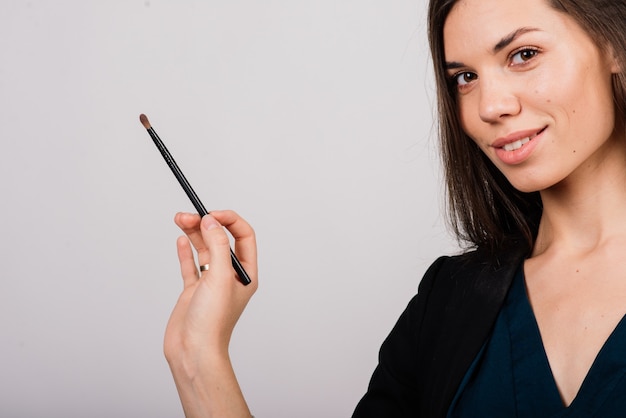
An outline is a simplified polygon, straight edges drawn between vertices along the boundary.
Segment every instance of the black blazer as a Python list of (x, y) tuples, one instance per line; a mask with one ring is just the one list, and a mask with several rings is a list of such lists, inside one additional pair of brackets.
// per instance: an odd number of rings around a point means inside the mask
[(467, 370), (489, 335), (497, 317), (516, 271), (525, 256), (520, 250), (504, 251), (497, 261), (483, 256), (477, 251), (454, 257), (441, 257), (430, 266), (420, 283), (418, 293), (410, 302), (380, 349), (378, 365), (373, 374), (367, 392), (356, 407), (353, 418), (429, 417), (445, 417), (458, 387)]

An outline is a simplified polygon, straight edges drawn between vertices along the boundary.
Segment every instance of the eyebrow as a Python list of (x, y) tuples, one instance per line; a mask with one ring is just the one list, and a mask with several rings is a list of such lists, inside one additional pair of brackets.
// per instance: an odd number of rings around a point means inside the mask
[[(520, 36), (524, 34), (529, 32), (538, 31), (538, 28), (528, 27), (521, 27), (510, 33), (502, 38), (495, 45), (492, 50), (494, 54), (499, 52), (510, 44), (516, 39)], [(455, 61), (450, 62), (445, 62), (445, 70), (451, 70), (466, 67), (463, 63)]]
[(517, 38), (523, 34), (534, 31), (538, 31), (540, 29), (529, 27), (522, 27), (512, 32), (503, 38), (494, 46), (493, 51), (494, 54), (500, 51), (507, 46)]

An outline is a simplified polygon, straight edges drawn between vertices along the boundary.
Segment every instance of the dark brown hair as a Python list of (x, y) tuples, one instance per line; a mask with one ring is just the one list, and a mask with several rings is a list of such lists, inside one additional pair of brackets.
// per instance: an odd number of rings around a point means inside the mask
[[(494, 257), (499, 250), (512, 245), (521, 246), (528, 252), (532, 251), (542, 211), (541, 199), (538, 192), (524, 193), (516, 190), (470, 138), (464, 132), (459, 121), (456, 95), (446, 76), (443, 36), (444, 23), (449, 13), (458, 0), (430, 0), (428, 16), (428, 32), (437, 89), (439, 122), (439, 132), (446, 185), (448, 194), (448, 212), (450, 225), (461, 243), (484, 250)], [(571, 16), (596, 42), (601, 48), (610, 48), (619, 63), (626, 63), (626, 0), (545, 0), (555, 9)], [(616, 113), (616, 120), (623, 121), (626, 114), (626, 78), (623, 71), (613, 77), (613, 85)]]

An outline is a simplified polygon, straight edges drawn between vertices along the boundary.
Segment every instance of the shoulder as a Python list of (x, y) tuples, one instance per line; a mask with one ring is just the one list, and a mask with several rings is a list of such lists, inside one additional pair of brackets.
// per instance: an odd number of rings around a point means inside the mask
[(446, 300), (456, 292), (462, 292), (462, 296), (468, 296), (467, 292), (478, 292), (477, 296), (494, 291), (497, 293), (504, 285), (505, 291), (509, 288), (507, 284), (525, 256), (521, 250), (512, 249), (495, 256), (489, 255), (482, 251), (478, 250), (469, 251), (462, 254), (451, 256), (442, 256), (433, 262), (424, 275), (419, 287), (419, 293), (427, 293), (423, 296), (431, 296), (431, 292), (439, 293), (444, 292)]
[(372, 377), (368, 391), (357, 407), (354, 417), (395, 416), (443, 416), (465, 371), (482, 345), (508, 289), (509, 271), (514, 272), (519, 262), (514, 257), (508, 261), (485, 257), (480, 251), (472, 251), (461, 255), (440, 257), (431, 264), (420, 283), (418, 293), (413, 298), (382, 345), (379, 355), (379, 364)]
[(418, 313), (419, 323), (415, 334), (416, 371), (422, 381), (429, 383), (421, 387), (423, 391), (420, 398), (432, 400), (422, 405), (428, 416), (436, 416), (444, 411), (451, 400), (465, 372), (487, 338), (504, 301), (512, 280), (523, 258), (523, 253), (519, 251), (508, 252), (497, 258), (487, 257), (478, 250), (457, 256), (441, 257), (434, 262), (424, 276), (417, 295), (412, 301), (408, 309)]
[(460, 255), (439, 257), (429, 267), (421, 280), (417, 294), (412, 298), (388, 339), (397, 341), (404, 345), (411, 346), (410, 351), (425, 354), (428, 358), (443, 347), (458, 346), (458, 340), (466, 335), (473, 339), (477, 335), (483, 336), (488, 331), (504, 300), (518, 266), (522, 258), (519, 253), (512, 253), (506, 258), (493, 258), (487, 257), (479, 251), (471, 251)]

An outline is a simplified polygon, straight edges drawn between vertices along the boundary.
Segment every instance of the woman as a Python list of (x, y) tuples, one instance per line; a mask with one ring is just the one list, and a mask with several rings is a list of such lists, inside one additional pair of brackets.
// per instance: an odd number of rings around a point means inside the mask
[[(503, 0), (432, 0), (429, 9), (429, 34), (438, 88), (441, 138), (454, 230), (474, 249), (461, 256), (440, 258), (428, 270), (417, 293), (381, 348), (380, 359), (369, 388), (355, 411), (354, 417), (426, 416), (613, 416), (626, 409), (626, 362), (621, 354), (626, 343), (626, 262), (622, 256), (626, 251), (626, 133), (624, 126), (626, 87), (622, 63), (626, 62), (626, 1)], [(168, 325), (165, 349), (187, 416), (250, 416), (228, 359), (227, 348), (232, 329), (257, 285), (254, 233), (244, 221), (232, 212), (215, 212), (201, 221), (197, 216), (178, 214), (176, 220), (198, 252), (200, 264), (212, 263), (200, 280), (187, 239), (177, 241), (185, 289)], [(226, 226), (237, 239), (237, 252), (254, 280), (248, 289), (235, 281), (229, 263), (228, 242), (220, 224)]]

